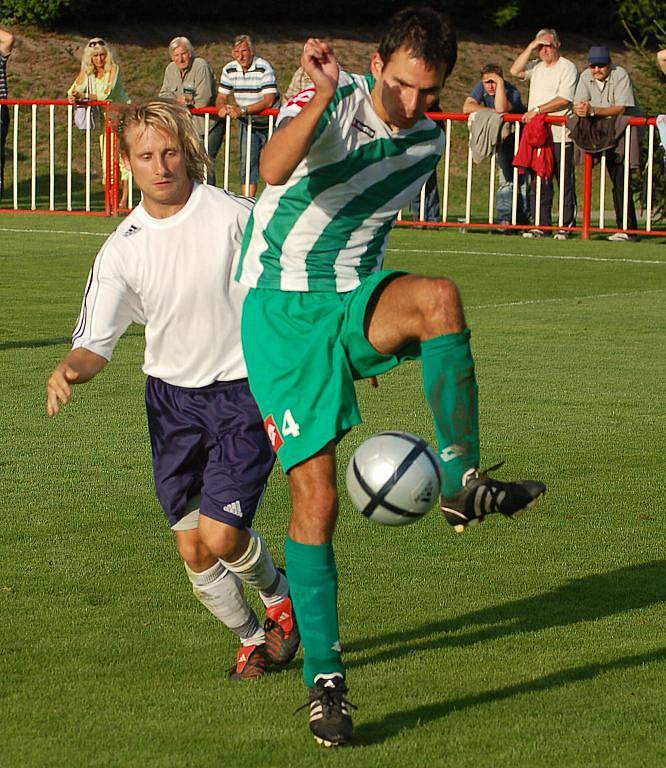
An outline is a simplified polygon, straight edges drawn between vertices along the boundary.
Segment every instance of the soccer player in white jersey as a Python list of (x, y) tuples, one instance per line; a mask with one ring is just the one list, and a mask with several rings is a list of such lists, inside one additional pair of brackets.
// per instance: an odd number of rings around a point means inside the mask
[(332, 543), (338, 508), (335, 445), (360, 419), (353, 380), (379, 375), (405, 360), (421, 357), (425, 394), (437, 429), (445, 518), (460, 531), (492, 512), (510, 516), (535, 502), (545, 491), (545, 485), (534, 480), (507, 484), (480, 472), (476, 381), (468, 331), (458, 290), (452, 281), (381, 270), (387, 237), (399, 210), (410, 202), (432, 172), (443, 149), (442, 133), (424, 113), (434, 105), (456, 58), (455, 36), (441, 16), (429, 8), (406, 8), (395, 14), (371, 61), (371, 74), (365, 77), (340, 72), (331, 47), (317, 38), (306, 41), (301, 63), (315, 85), (294, 98), (282, 109), (277, 130), (262, 154), (261, 172), (268, 185), (255, 207), (245, 233), (238, 279), (251, 289), (243, 308), (242, 335), (251, 388), (278, 456), (289, 477), (293, 508), (285, 549), (290, 587), (305, 653), (304, 678), (309, 688), (310, 728), (318, 742), (328, 745), (347, 744), (353, 736), (339, 637), (337, 609), (337, 574)]
[[(142, 193), (142, 202), (103, 244), (90, 273), (70, 353), (54, 368), (47, 385), (47, 412), (53, 417), (71, 398), (73, 385), (89, 381), (105, 367), (117, 342), (132, 321), (145, 325), (146, 344), (143, 370), (147, 374), (146, 401), (157, 495), (171, 526), (196, 597), (242, 641), (230, 678), (243, 680), (261, 677), (269, 663), (283, 667), (296, 654), (299, 638), (285, 576), (275, 566), (263, 538), (250, 527), (274, 462), (274, 453), (263, 429), (261, 417), (249, 390), (240, 339), (241, 308), (247, 290), (232, 279), (252, 202), (201, 183), (208, 159), (187, 109), (171, 101), (155, 100), (127, 108), (121, 120), (121, 150)], [(257, 588), (268, 615), (263, 626), (243, 595), (243, 583)]]

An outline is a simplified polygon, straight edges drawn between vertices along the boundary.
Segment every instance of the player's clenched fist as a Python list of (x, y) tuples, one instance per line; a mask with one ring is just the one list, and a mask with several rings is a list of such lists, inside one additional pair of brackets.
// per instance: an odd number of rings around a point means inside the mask
[(313, 82), (318, 91), (326, 89), (334, 92), (337, 87), (339, 75), (339, 66), (331, 46), (318, 38), (309, 38), (304, 46), (301, 62), (303, 68)]

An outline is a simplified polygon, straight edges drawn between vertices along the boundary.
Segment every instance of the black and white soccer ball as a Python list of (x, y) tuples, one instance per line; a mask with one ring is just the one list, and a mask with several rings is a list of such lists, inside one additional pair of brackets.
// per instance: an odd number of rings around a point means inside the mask
[(347, 487), (354, 506), (367, 518), (383, 525), (403, 525), (415, 522), (430, 510), (440, 494), (440, 476), (437, 457), (426, 441), (409, 433), (401, 432), (382, 432), (368, 439), (357, 448), (348, 465), (346, 476)]

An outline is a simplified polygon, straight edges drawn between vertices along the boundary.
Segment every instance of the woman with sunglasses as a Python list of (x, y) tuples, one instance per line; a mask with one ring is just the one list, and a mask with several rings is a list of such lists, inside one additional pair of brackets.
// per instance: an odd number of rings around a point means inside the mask
[[(80, 73), (67, 92), (68, 100), (72, 104), (90, 101), (108, 101), (116, 103), (129, 103), (130, 101), (124, 90), (118, 66), (110, 49), (102, 38), (94, 37), (86, 45), (83, 52)], [(106, 175), (106, 146), (104, 124), (105, 111), (100, 109), (99, 127), (101, 132), (99, 137), (103, 177), (104, 182)], [(129, 172), (120, 159), (120, 165), (122, 192), (119, 204), (121, 208), (127, 207)]]

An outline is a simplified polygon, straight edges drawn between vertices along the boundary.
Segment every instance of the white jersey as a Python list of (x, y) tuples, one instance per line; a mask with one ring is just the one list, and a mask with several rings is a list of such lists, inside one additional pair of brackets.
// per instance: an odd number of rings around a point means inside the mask
[(109, 237), (98, 254), (89, 275), (81, 311), (73, 335), (73, 348), (83, 347), (109, 360), (117, 342), (132, 321), (145, 325), (145, 351), (143, 372), (173, 385), (191, 388), (206, 386), (213, 382), (247, 378), (240, 337), (240, 317), (246, 290), (234, 280), (244, 230), (252, 209), (252, 202), (211, 186), (195, 184), (188, 202), (178, 213), (165, 219), (154, 219), (140, 204)]
[[(409, 129), (394, 131), (380, 119), (374, 108), (371, 93), (375, 79), (341, 72), (336, 94), (320, 120), (309, 151), (284, 185), (267, 186), (254, 210), (245, 235), (238, 277), (247, 286), (292, 291), (351, 291), (371, 273), (381, 268), (389, 233), (399, 210), (413, 199), (436, 167), (444, 145), (442, 131), (426, 116)], [(297, 115), (314, 93), (314, 89), (308, 89), (295, 96), (281, 111), (277, 122)]]

